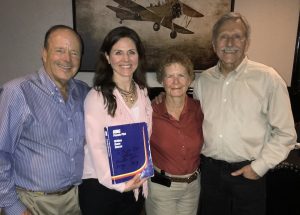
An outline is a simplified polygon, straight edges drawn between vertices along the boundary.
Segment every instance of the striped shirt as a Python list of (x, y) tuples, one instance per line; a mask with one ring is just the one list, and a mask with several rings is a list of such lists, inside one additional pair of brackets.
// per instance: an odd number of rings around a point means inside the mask
[(54, 83), (49, 77), (42, 67), (38, 72), (9, 82), (0, 88), (0, 201), (0, 208), (4, 207), (7, 214), (18, 214), (21, 207), (25, 208), (18, 200), (15, 188), (17, 186), (30, 190), (37, 191), (52, 192), (73, 185), (79, 184), (81, 181), (83, 166), (83, 147), (85, 139), (83, 108), (83, 102), (89, 88), (86, 84), (80, 81), (72, 79), (69, 81), (68, 92), (68, 101), (64, 100), (59, 90)]

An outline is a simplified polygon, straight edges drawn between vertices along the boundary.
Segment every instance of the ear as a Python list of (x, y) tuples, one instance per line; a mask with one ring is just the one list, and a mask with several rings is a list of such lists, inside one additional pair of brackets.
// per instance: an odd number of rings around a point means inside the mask
[(105, 52), (105, 56), (107, 60), (108, 64), (110, 64), (109, 55), (108, 56), (107, 52)]
[(190, 78), (189, 78), (189, 82), (188, 86), (189, 88), (192, 83), (192, 79)]
[(215, 53), (216, 53), (216, 50), (215, 43), (216, 42), (212, 41), (212, 46)]
[(42, 54), (42, 61), (45, 63), (47, 60), (47, 50), (44, 48), (43, 47)]
[(248, 39), (246, 41), (245, 48), (245, 52), (246, 54), (250, 45), (250, 39)]

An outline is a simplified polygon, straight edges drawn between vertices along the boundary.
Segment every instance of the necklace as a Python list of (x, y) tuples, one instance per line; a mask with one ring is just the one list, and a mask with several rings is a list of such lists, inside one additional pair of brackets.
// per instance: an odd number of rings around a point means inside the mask
[(136, 88), (134, 83), (132, 80), (131, 85), (129, 91), (124, 90), (119, 87), (116, 84), (116, 87), (125, 101), (126, 103), (130, 103), (133, 104), (135, 102), (136, 98)]

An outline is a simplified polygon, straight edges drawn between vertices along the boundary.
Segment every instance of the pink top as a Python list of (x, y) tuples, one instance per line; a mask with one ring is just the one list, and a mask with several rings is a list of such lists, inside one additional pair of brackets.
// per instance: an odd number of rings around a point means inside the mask
[[(125, 183), (116, 184), (112, 184), (107, 151), (104, 132), (104, 127), (108, 126), (140, 122), (147, 122), (150, 137), (152, 126), (152, 109), (150, 101), (147, 95), (147, 89), (142, 90), (136, 85), (138, 99), (131, 109), (126, 105), (119, 91), (115, 89), (112, 93), (116, 96), (117, 106), (114, 118), (107, 113), (107, 109), (104, 104), (103, 95), (94, 89), (91, 89), (86, 97), (84, 105), (86, 139), (84, 164), (83, 179), (93, 178), (98, 179), (99, 183), (100, 183), (108, 188), (123, 192), (125, 188)], [(147, 195), (147, 185), (144, 183), (144, 194)], [(135, 109), (135, 113), (133, 113), (132, 109)]]

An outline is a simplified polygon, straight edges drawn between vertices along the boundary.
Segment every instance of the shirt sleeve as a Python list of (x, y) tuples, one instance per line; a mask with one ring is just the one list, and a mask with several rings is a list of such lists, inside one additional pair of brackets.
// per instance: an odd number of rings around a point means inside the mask
[(96, 90), (92, 89), (86, 98), (84, 106), (85, 120), (86, 138), (88, 155), (90, 159), (97, 176), (99, 182), (103, 185), (110, 189), (116, 190), (120, 192), (124, 192), (125, 187), (125, 183), (122, 183), (113, 185), (111, 179), (108, 157), (105, 139), (104, 128), (107, 124), (108, 116), (107, 110), (105, 107), (103, 99), (102, 94), (97, 92)]
[(21, 93), (9, 88), (8, 89), (0, 88), (0, 154), (0, 208), (3, 208), (7, 215), (14, 214), (21, 214), (26, 208), (21, 202), (18, 198), (15, 187), (15, 181), (13, 175), (13, 153), (16, 149), (18, 140), (22, 129), (22, 123), (24, 115), (25, 110), (22, 109), (21, 101), (23, 100)]
[(294, 126), (294, 122), (290, 104), (289, 96), (286, 85), (282, 79), (278, 75), (274, 75), (274, 77), (271, 77), (271, 87), (269, 90), (269, 95), (267, 103), (266, 109), (263, 111), (267, 118), (269, 131), (268, 129), (269, 134), (270, 133), (260, 155), (256, 160), (251, 163), (252, 168), (258, 175), (262, 176), (271, 168), (273, 168), (279, 163), (287, 157), (291, 149), (295, 146), (296, 142), (296, 134)]
[(193, 96), (194, 99), (202, 101), (201, 100), (201, 91), (200, 82), (200, 78), (196, 78), (198, 79), (195, 79), (194, 83)]

